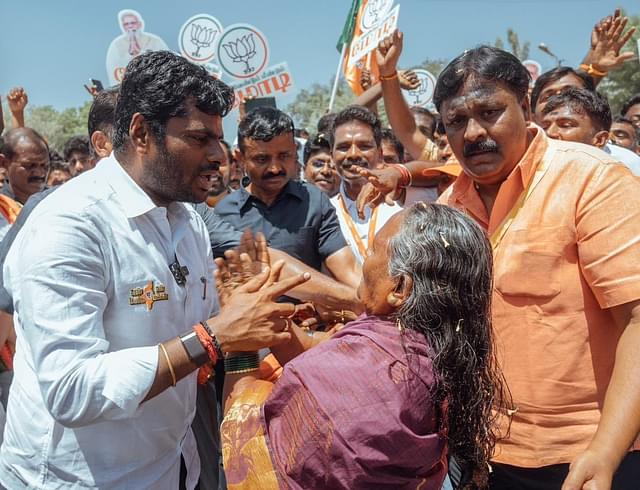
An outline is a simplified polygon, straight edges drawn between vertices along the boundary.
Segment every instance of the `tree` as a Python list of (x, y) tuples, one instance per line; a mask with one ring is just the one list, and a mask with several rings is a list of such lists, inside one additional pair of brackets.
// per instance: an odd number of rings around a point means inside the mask
[[(309, 90), (305, 89), (300, 91), (297, 95), (294, 101), (287, 106), (286, 110), (293, 118), (296, 126), (308, 128), (312, 132), (313, 132), (319, 119), (326, 113), (328, 109), (333, 82), (325, 84), (314, 84)], [(339, 111), (355, 101), (355, 96), (344, 79), (341, 79), (339, 83), (335, 101), (333, 111)], [(427, 58), (421, 63), (410, 68), (415, 69), (421, 68), (430, 71), (433, 75), (437, 77), (444, 67), (446, 62), (440, 59), (431, 60)], [(379, 104), (379, 113), (381, 119), (385, 125), (387, 120), (382, 104)]]
[[(519, 38), (517, 34), (513, 29), (509, 28), (507, 31), (507, 40), (511, 49), (512, 54), (522, 61), (526, 60), (529, 56), (530, 46), (530, 42), (526, 41), (521, 47), (520, 43)], [(499, 36), (494, 43), (495, 47), (500, 49), (504, 49), (504, 42)]]
[(626, 62), (618, 69), (609, 73), (598, 86), (598, 90), (607, 96), (613, 114), (618, 114), (626, 100), (635, 94), (640, 93), (640, 54), (638, 51), (638, 41), (640, 38), (640, 16), (629, 16), (628, 27), (636, 26), (636, 31), (626, 46), (622, 51), (627, 51), (632, 50), (637, 54), (636, 58)]
[[(59, 111), (51, 106), (34, 106), (30, 105), (26, 107), (25, 122), (26, 126), (34, 129), (40, 133), (47, 141), (51, 148), (61, 153), (65, 143), (71, 136), (88, 133), (87, 127), (88, 115), (92, 101), (87, 101), (83, 106), (76, 108), (69, 108)], [(7, 105), (3, 103), (3, 113), (5, 124), (5, 131), (12, 129), (11, 120), (11, 116)]]

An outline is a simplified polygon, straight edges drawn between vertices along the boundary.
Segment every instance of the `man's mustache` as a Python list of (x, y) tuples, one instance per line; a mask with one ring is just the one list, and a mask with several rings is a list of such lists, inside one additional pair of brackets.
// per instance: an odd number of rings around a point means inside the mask
[(499, 148), (498, 144), (492, 139), (488, 139), (481, 141), (472, 143), (468, 143), (464, 145), (463, 152), (463, 156), (466, 157), (472, 156), (477, 154), (490, 153), (494, 153), (498, 152)]
[(360, 158), (361, 159), (355, 159), (347, 160), (343, 161), (342, 166), (345, 169), (347, 169), (354, 165), (362, 167), (368, 167), (369, 165), (368, 161), (364, 159)]
[(263, 175), (263, 179), (265, 180), (279, 177), (284, 176), (286, 176), (286, 172), (283, 171), (275, 173), (269, 172)]
[(27, 183), (34, 183), (36, 182), (41, 183), (45, 181), (45, 178), (43, 177), (31, 176), (33, 177), (28, 177), (27, 181), (29, 182)]

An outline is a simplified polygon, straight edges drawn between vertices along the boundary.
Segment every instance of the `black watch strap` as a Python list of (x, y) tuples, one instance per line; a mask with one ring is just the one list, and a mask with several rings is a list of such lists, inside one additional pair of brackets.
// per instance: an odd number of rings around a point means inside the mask
[(209, 357), (204, 347), (195, 332), (191, 332), (179, 337), (192, 363), (199, 367), (209, 361)]

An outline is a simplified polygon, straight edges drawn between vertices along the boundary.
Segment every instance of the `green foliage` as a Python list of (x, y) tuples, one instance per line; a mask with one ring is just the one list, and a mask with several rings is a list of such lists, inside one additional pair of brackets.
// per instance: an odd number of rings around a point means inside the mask
[[(526, 41), (524, 44), (520, 45), (520, 41), (518, 35), (513, 29), (509, 28), (507, 31), (507, 40), (512, 54), (522, 61), (528, 59), (530, 50), (530, 42)], [(494, 46), (500, 49), (505, 49), (505, 45), (502, 39), (499, 37), (495, 40)]]
[[(56, 150), (61, 153), (65, 143), (71, 136), (82, 134), (87, 134), (87, 126), (88, 114), (92, 101), (87, 101), (83, 106), (76, 108), (69, 108), (59, 111), (51, 106), (34, 106), (28, 105), (25, 112), (25, 125), (34, 129), (44, 136), (51, 148)], [(12, 128), (11, 117), (8, 106), (3, 103), (3, 113), (5, 124), (5, 131)]]
[[(297, 127), (304, 127), (314, 133), (317, 122), (328, 110), (333, 81), (326, 84), (315, 84), (309, 89), (301, 90), (297, 95), (294, 101), (287, 106), (286, 111), (292, 116)], [(339, 83), (333, 110), (335, 112), (339, 111), (351, 104), (355, 101), (355, 96), (344, 79), (341, 79)], [(421, 63), (410, 68), (413, 69), (421, 68), (429, 71), (437, 77), (444, 67), (446, 62), (440, 59), (433, 60), (427, 59)], [(383, 124), (387, 125), (387, 119), (384, 109), (383, 104), (379, 102), (378, 107), (380, 117)]]
[(622, 67), (609, 73), (598, 86), (598, 90), (607, 96), (612, 110), (612, 114), (618, 114), (626, 100), (635, 94), (640, 93), (640, 65), (638, 47), (638, 39), (640, 39), (640, 16), (631, 16), (627, 28), (631, 26), (636, 26), (636, 31), (622, 51), (633, 51), (636, 55), (635, 59), (630, 60), (624, 63)]

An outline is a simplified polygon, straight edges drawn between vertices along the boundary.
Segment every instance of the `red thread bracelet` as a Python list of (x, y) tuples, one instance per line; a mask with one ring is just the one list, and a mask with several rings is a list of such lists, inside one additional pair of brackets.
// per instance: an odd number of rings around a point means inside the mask
[(214, 344), (213, 338), (209, 334), (201, 324), (196, 324), (192, 327), (198, 338), (205, 349), (212, 363), (215, 364), (218, 359), (218, 354)]
[(411, 182), (411, 174), (405, 166), (401, 164), (394, 164), (390, 166), (400, 174), (400, 180), (398, 184), (400, 188), (405, 188), (410, 186)]

